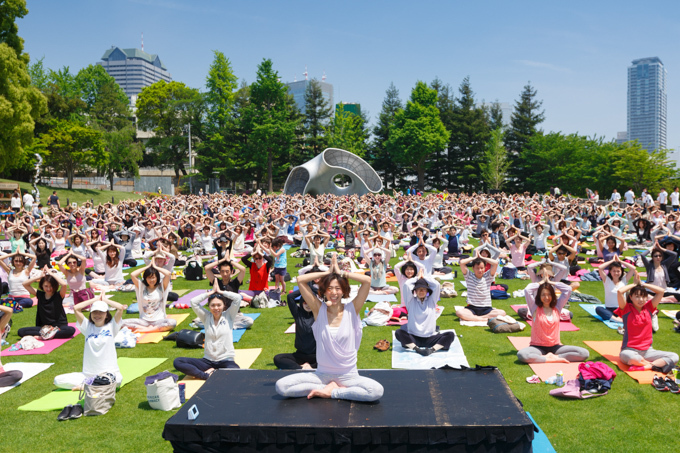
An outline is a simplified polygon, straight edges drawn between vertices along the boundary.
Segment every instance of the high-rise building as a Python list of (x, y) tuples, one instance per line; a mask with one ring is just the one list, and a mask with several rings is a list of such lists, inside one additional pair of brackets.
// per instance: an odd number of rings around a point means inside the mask
[(102, 61), (97, 63), (105, 68), (108, 74), (112, 76), (131, 100), (142, 91), (143, 88), (161, 80), (168, 82), (172, 81), (172, 77), (157, 55), (147, 53), (142, 50), (134, 48), (130, 49), (124, 49), (114, 46), (106, 51), (102, 57)]
[(348, 112), (358, 116), (362, 115), (361, 114), (361, 105), (358, 103), (351, 103), (341, 102), (338, 104), (336, 104), (335, 109), (336, 114), (339, 110), (340, 110), (341, 106), (344, 112)]
[(628, 136), (627, 131), (622, 131), (624, 132), (617, 132), (616, 144), (622, 144), (628, 141)]
[[(285, 84), (288, 86), (289, 92), (293, 97), (298, 107), (303, 115), (305, 112), (305, 94), (307, 87), (311, 81), (309, 80), (303, 80), (301, 81), (296, 81)], [(333, 85), (324, 81), (317, 81), (321, 87), (322, 94), (329, 107), (334, 107), (334, 94)]]
[(667, 124), (667, 108), (666, 77), (667, 73), (661, 60), (657, 57), (651, 57), (633, 60), (632, 65), (628, 67), (627, 110), (627, 140), (639, 140), (641, 145), (649, 151), (666, 148)]

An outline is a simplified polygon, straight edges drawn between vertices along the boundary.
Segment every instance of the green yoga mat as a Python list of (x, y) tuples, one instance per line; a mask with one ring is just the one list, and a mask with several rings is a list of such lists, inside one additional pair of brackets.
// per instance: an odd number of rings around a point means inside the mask
[[(19, 410), (28, 411), (48, 411), (61, 410), (66, 406), (78, 403), (79, 392), (67, 390), (58, 389), (40, 398), (18, 408)], [(124, 357), (118, 359), (118, 364), (120, 371), (124, 378), (121, 387), (145, 374), (167, 360), (166, 358), (132, 358)]]

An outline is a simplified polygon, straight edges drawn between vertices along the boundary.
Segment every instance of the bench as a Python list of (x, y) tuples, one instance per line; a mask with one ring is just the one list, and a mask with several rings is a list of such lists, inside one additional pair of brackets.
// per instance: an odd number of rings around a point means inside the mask
[(18, 183), (14, 183), (0, 182), (0, 201), (4, 201), (9, 202), (11, 199), (14, 190), (20, 190), (20, 186)]

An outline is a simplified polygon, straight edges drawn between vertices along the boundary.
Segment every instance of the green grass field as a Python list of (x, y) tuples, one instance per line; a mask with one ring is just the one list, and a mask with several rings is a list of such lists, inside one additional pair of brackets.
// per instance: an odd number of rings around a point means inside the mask
[[(543, 384), (527, 384), (524, 379), (533, 374), (529, 366), (517, 362), (516, 352), (504, 334), (494, 334), (482, 327), (461, 327), (454, 313), (454, 305), (465, 305), (464, 298), (442, 299), (445, 310), (438, 322), (442, 329), (455, 328), (470, 364), (493, 365), (499, 368), (514, 393), (543, 429), (558, 452), (587, 451), (666, 451), (673, 443), (680, 418), (677, 411), (680, 395), (658, 392), (650, 385), (641, 385), (620, 371), (608, 396), (589, 400), (558, 400), (547, 393), (555, 387)], [(52, 381), (55, 375), (80, 370), (82, 365), (83, 337), (80, 335), (48, 355), (6, 358), (5, 362), (55, 362), (54, 366), (18, 387), (0, 396), (0, 424), (4, 426), (0, 451), (15, 452), (56, 451), (171, 451), (171, 445), (160, 437), (165, 422), (174, 412), (152, 411), (146, 401), (146, 392), (141, 377), (118, 391), (116, 404), (107, 415), (63, 422), (57, 422), (58, 412), (22, 412), (15, 408), (53, 391)], [(274, 369), (273, 358), (276, 353), (294, 351), (294, 337), (283, 333), (293, 320), (286, 307), (260, 310), (248, 309), (243, 311), (262, 313), (250, 331), (246, 332), (236, 348), (263, 348), (252, 369)], [(576, 304), (572, 303), (573, 322), (582, 329), (577, 332), (562, 332), (562, 343), (583, 346), (583, 340), (620, 340), (621, 336), (590, 316)], [(391, 367), (391, 354), (374, 350), (373, 345), (380, 339), (391, 339), (391, 331), (397, 327), (366, 327), (364, 331), (358, 364), (359, 369)], [(201, 357), (202, 350), (177, 349), (171, 341), (157, 344), (142, 344), (133, 349), (118, 349), (118, 357), (168, 357), (167, 361), (149, 374), (165, 370), (173, 371), (172, 360), (179, 355)], [(664, 350), (679, 350), (670, 318), (660, 316), (660, 331), (655, 334), (654, 348)], [(34, 324), (35, 310), (28, 309), (14, 317), (14, 328), (8, 339), (12, 343), (18, 340), (16, 329)], [(582, 282), (581, 291), (603, 300), (602, 282)], [(207, 289), (207, 281), (191, 282), (178, 278), (174, 283), (174, 289)], [(516, 317), (509, 305), (524, 301), (513, 298), (493, 304)], [(525, 287), (529, 281), (501, 280), (510, 286), (510, 292)], [(133, 303), (133, 293), (116, 294), (114, 299), (122, 303)], [(289, 272), (296, 276), (295, 264), (302, 260), (289, 257)], [(590, 360), (607, 361), (591, 350)], [(457, 278), (455, 283), (459, 293), (464, 291)], [(190, 310), (170, 310), (171, 313), (186, 313)], [(193, 315), (180, 326), (186, 329)], [(531, 335), (528, 328), (518, 335)]]
[[(64, 189), (56, 187), (38, 185), (43, 206), (47, 206), (47, 198), (51, 195), (53, 190), (57, 191), (62, 207), (66, 207), (67, 199), (72, 203), (75, 202), (80, 206), (84, 203), (93, 200), (95, 205), (106, 203), (111, 203), (112, 197), (116, 204), (122, 200), (136, 200), (144, 197), (132, 192), (116, 191), (93, 189)], [(23, 191), (32, 191), (33, 187), (31, 183), (25, 182), (21, 182), (0, 178), (0, 183), (18, 183)]]

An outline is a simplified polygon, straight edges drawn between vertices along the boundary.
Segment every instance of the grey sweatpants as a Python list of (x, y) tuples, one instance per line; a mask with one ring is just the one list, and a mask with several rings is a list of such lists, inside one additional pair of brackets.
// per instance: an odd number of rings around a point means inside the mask
[(673, 352), (659, 351), (650, 347), (648, 350), (639, 350), (631, 348), (622, 349), (619, 356), (623, 363), (634, 366), (641, 365), (643, 359), (652, 362), (658, 359), (664, 359), (668, 364), (673, 365), (677, 363), (679, 359), (679, 355)]
[(524, 363), (544, 363), (546, 360), (545, 355), (551, 353), (566, 359), (570, 362), (582, 362), (587, 360), (589, 356), (589, 352), (584, 348), (566, 345), (555, 345), (557, 346), (550, 347), (530, 346), (519, 350), (517, 354), (518, 360)]
[(333, 381), (342, 386), (333, 390), (331, 396), (334, 399), (341, 399), (366, 402), (375, 401), (381, 398), (384, 392), (383, 386), (373, 379), (361, 376), (356, 372), (341, 374), (322, 373), (318, 372), (299, 372), (292, 374), (280, 379), (276, 382), (276, 390), (278, 394), (287, 397), (307, 397), (312, 390), (321, 390), (327, 385)]

